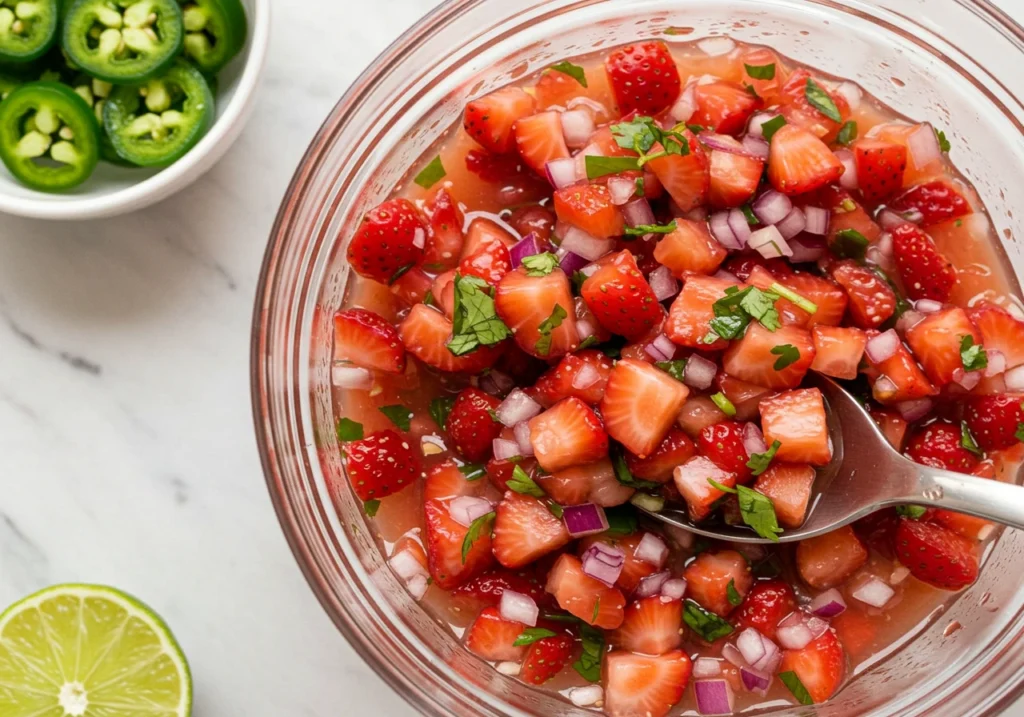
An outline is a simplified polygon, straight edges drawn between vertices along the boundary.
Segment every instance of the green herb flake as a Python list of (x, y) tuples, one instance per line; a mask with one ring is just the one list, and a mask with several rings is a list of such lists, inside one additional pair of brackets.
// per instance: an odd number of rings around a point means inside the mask
[(598, 344), (598, 339), (596, 335), (590, 335), (583, 340), (577, 347), (577, 351), (581, 351), (590, 348)]
[(638, 530), (638, 518), (635, 509), (630, 505), (624, 505), (606, 509), (605, 512), (609, 527), (605, 533), (606, 535), (617, 536), (630, 535)]
[(734, 580), (730, 579), (726, 591), (729, 604), (735, 607), (739, 606), (743, 601), (743, 598), (736, 589), (734, 584)]
[(403, 405), (390, 405), (378, 407), (378, 410), (382, 413), (397, 427), (403, 431), (409, 431), (413, 412)]
[(616, 174), (627, 171), (637, 171), (639, 167), (637, 158), (631, 157), (611, 157), (587, 155), (584, 159), (587, 176), (587, 178), (593, 180), (607, 175)]
[(808, 102), (822, 114), (828, 118), (835, 122), (842, 122), (842, 116), (835, 102), (826, 90), (817, 83), (812, 78), (808, 78), (805, 87), (805, 96)]
[(459, 466), (459, 470), (468, 482), (472, 482), (478, 480), (486, 475), (486, 471), (485, 466), (478, 464), (466, 464)]
[(546, 501), (546, 506), (553, 516), (559, 519), (562, 519), (564, 514), (564, 510), (562, 506), (558, 503), (553, 500)]
[(412, 269), (414, 268), (414, 264), (410, 263), (405, 265), (401, 267), (392, 275), (388, 281), (388, 286), (392, 285)]
[(483, 280), (474, 276), (461, 276), (456, 273), (454, 282), (455, 292), (453, 327), (453, 337), (446, 346), (453, 355), (461, 356), (471, 352), (482, 345), (489, 346), (497, 344), (511, 336), (511, 332), (497, 315), (491, 294), (492, 288)]
[(830, 243), (829, 248), (834, 255), (841, 259), (853, 259), (859, 262), (864, 261), (869, 244), (869, 240), (857, 230), (848, 228), (837, 231), (834, 240)]
[(568, 61), (564, 61), (551, 66), (551, 70), (556, 71), (569, 76), (578, 82), (583, 88), (588, 88), (588, 84), (584, 68)]
[[(639, 116), (627, 123), (621, 123), (610, 126), (613, 136), (619, 146), (636, 152), (639, 156), (633, 169), (640, 169), (648, 162), (657, 158), (674, 155), (685, 156), (690, 153), (689, 138), (681, 132), (686, 126), (678, 125), (670, 130), (663, 130), (651, 117)], [(656, 144), (661, 144), (661, 150), (652, 154), (648, 154)]]
[(683, 620), (692, 630), (709, 643), (732, 634), (734, 630), (732, 625), (713, 613), (706, 610), (692, 600), (686, 600), (684, 605)]
[(525, 629), (517, 638), (513, 643), (513, 647), (518, 647), (527, 646), (546, 638), (555, 637), (556, 633), (545, 628), (535, 627)]
[(787, 671), (779, 674), (780, 679), (801, 705), (813, 705), (814, 702), (809, 693), (795, 672), (791, 671)]
[(644, 236), (648, 234), (669, 234), (677, 229), (677, 224), (676, 220), (672, 220), (669, 224), (665, 225), (649, 224), (643, 224), (632, 227), (626, 227), (625, 231), (625, 235), (630, 236)]
[(748, 224), (752, 226), (759, 224), (759, 220), (754, 213), (750, 204), (745, 204), (740, 208), (745, 217)]
[(848, 146), (850, 144), (857, 138), (858, 132), (858, 127), (857, 122), (851, 120), (844, 123), (837, 136), (837, 143), (844, 146)]
[(436, 301), (432, 292), (432, 290), (428, 290), (425, 295), (423, 299), (422, 303), (428, 306), (436, 306)]
[(363, 508), (365, 515), (371, 518), (375, 517), (380, 507), (380, 500), (376, 499), (372, 499), (364, 502), (363, 504)]
[(737, 487), (737, 492), (741, 514), (745, 523), (753, 529), (759, 536), (778, 543), (778, 535), (784, 531), (779, 527), (773, 503), (768, 497), (743, 485)]
[(735, 405), (721, 392), (712, 395), (711, 399), (719, 409), (729, 417), (734, 417), (737, 411)]
[(769, 557), (753, 566), (752, 573), (756, 578), (771, 578), (778, 577), (782, 572), (782, 567), (779, 562), (778, 557), (774, 555), (769, 555)]
[(592, 624), (597, 622), (600, 612), (600, 606), (601, 602), (599, 597), (595, 602), (594, 608), (591, 621)]
[(429, 189), (446, 176), (446, 171), (442, 163), (440, 155), (437, 155), (414, 179), (415, 183), (425, 189)]
[(776, 67), (775, 63), (763, 65), (752, 65), (744, 63), (745, 69), (749, 77), (753, 79), (766, 80), (771, 80), (775, 78), (776, 72)]
[(981, 456), (983, 453), (976, 441), (966, 421), (961, 421), (961, 446), (965, 449), (977, 455)]
[(773, 292), (764, 292), (757, 288), (750, 286), (741, 291), (736, 287), (729, 287), (724, 297), (716, 301), (712, 306), (715, 317), (709, 323), (713, 333), (706, 338), (707, 343), (712, 343), (718, 338), (733, 340), (742, 336), (751, 319), (757, 319), (767, 330), (775, 332), (781, 325), (778, 313), (773, 304), (780, 297)]
[(643, 176), (638, 176), (635, 181), (636, 187), (635, 192), (635, 196), (640, 197), (644, 197), (646, 193), (645, 180)]
[(471, 523), (462, 544), (461, 555), (462, 564), (465, 564), (469, 553), (473, 545), (482, 535), (485, 528), (489, 530), (490, 525), (496, 517), (496, 513), (492, 511), (478, 518)]
[(936, 137), (939, 143), (940, 149), (941, 152), (948, 153), (951, 148), (951, 144), (945, 134), (943, 130), (935, 130)]
[(927, 508), (917, 505), (901, 505), (896, 508), (896, 512), (901, 516), (909, 518), (914, 520), (918, 520), (924, 516), (927, 512)]
[(582, 649), (580, 657), (571, 667), (587, 681), (595, 683), (601, 681), (601, 665), (605, 650), (605, 639), (604, 634), (601, 630), (581, 622), (579, 625)]
[(559, 262), (555, 254), (548, 252), (541, 253), (525, 257), (521, 263), (526, 269), (527, 276), (534, 277), (540, 277), (548, 275), (559, 267)]
[(965, 371), (974, 371), (984, 369), (988, 366), (987, 354), (982, 344), (975, 344), (972, 335), (968, 334), (961, 337), (960, 348), (960, 352), (962, 364)]
[(781, 442), (775, 439), (772, 444), (765, 453), (756, 453), (751, 455), (746, 465), (751, 469), (754, 476), (759, 476), (765, 472), (781, 447)]
[(691, 124), (687, 123), (685, 127), (695, 134), (699, 134), (707, 129), (705, 126), (697, 124)]
[(664, 371), (680, 382), (684, 381), (686, 361), (684, 358), (683, 360), (662, 361), (655, 363), (656, 367)]
[(552, 341), (552, 332), (561, 325), (564, 320), (568, 315), (565, 309), (556, 303), (551, 315), (538, 326), (538, 331), (541, 336), (536, 342), (535, 347), (538, 354), (542, 356), (546, 356), (550, 353)]
[(767, 141), (770, 142), (775, 133), (783, 126), (787, 124), (785, 117), (780, 114), (771, 119), (764, 122), (761, 126), (763, 138)]
[(362, 440), (364, 436), (364, 432), (363, 425), (348, 418), (342, 418), (337, 422), (336, 431), (339, 441), (346, 442)]
[(775, 281), (770, 287), (771, 291), (779, 296), (788, 300), (804, 311), (811, 314), (815, 314), (819, 307), (814, 303), (781, 284)]
[(508, 489), (518, 493), (532, 496), (538, 498), (546, 497), (546, 493), (521, 466), (515, 464), (512, 476), (505, 485)]
[(581, 293), (583, 285), (589, 277), (581, 271), (577, 270), (573, 272), (571, 279), (574, 294), (578, 295)]
[(624, 450), (616, 445), (611, 450), (612, 461), (615, 475), (620, 484), (625, 486), (640, 490), (654, 490), (660, 488), (660, 484), (654, 482), (637, 479), (633, 476), (628, 466), (625, 456)]
[(1015, 434), (1015, 438), (1019, 441), (1024, 442), (1024, 422), (1019, 422)]
[(455, 402), (455, 397), (440, 397), (432, 400), (429, 407), (429, 412), (436, 425), (443, 430)]
[(780, 371), (794, 363), (800, 359), (800, 353), (798, 349), (790, 344), (782, 344), (772, 348), (770, 353), (779, 357), (775, 362), (773, 366), (776, 371)]

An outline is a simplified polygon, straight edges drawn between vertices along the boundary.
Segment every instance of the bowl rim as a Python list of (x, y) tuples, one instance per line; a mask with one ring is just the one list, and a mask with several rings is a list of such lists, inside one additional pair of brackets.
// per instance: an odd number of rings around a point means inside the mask
[(144, 208), (171, 195), (197, 179), (218, 161), (240, 134), (254, 107), (255, 94), (266, 66), (270, 35), (270, 0), (254, 0), (250, 21), (251, 32), (243, 69), (233, 96), (213, 125), (196, 146), (176, 162), (144, 180), (116, 192), (100, 197), (88, 196), (48, 195), (37, 191), (33, 197), (18, 197), (0, 193), (0, 212), (35, 219), (70, 220), (108, 217)]

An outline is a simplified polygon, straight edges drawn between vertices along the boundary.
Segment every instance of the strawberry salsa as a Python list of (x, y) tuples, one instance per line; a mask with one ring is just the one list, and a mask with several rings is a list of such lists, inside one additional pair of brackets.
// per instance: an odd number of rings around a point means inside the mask
[(640, 518), (669, 504), (684, 505), (692, 519), (744, 526), (770, 540), (804, 522), (817, 472), (833, 458), (822, 395), (801, 385), (810, 370), (835, 378), (861, 398), (892, 445), (916, 461), (992, 479), (1013, 479), (1024, 438), (1024, 323), (987, 216), (976, 194), (948, 162), (949, 141), (938, 127), (902, 120), (853, 85), (808, 70), (766, 48), (719, 39), (694, 43), (668, 37), (556, 64), (531, 79), (471, 100), (435, 156), (424, 157), (397, 193), (343, 232), (353, 272), (344, 309), (334, 316), (333, 374), (339, 438), (350, 481), (400, 580), (478, 656), (509, 676), (615, 717), (659, 717), (681, 709), (722, 716), (768, 701), (822, 703), (977, 578), (984, 543), (995, 527), (977, 518), (914, 506), (882, 511), (850, 526), (794, 546), (717, 544)]

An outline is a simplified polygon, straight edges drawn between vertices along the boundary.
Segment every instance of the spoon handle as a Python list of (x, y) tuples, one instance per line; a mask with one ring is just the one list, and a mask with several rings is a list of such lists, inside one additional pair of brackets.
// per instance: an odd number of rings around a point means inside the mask
[(989, 479), (985, 479), (945, 470), (924, 466), (918, 466), (918, 486), (916, 491), (903, 502), (931, 506), (971, 515), (1024, 530), (1024, 487)]

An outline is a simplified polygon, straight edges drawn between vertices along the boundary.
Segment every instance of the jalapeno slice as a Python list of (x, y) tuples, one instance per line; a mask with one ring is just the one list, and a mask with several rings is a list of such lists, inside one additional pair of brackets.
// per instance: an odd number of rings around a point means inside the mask
[(206, 73), (215, 73), (225, 66), (244, 46), (247, 33), (247, 21), (244, 9), (238, 0), (190, 0), (183, 6), (183, 19), (185, 31), (184, 52), (199, 69)]
[(25, 63), (39, 58), (53, 46), (57, 38), (60, 13), (60, 0), (0, 0), (0, 61), (11, 63)]
[(81, 184), (90, 176), (98, 162), (98, 127), (92, 110), (73, 90), (61, 84), (48, 82), (33, 82), (16, 87), (0, 104), (0, 158), (14, 176), (29, 187), (46, 191), (66, 190)]
[(103, 126), (103, 110), (107, 100), (113, 90), (113, 84), (90, 77), (84, 74), (78, 74), (70, 80), (70, 86), (93, 110), (99, 124), (100, 159), (119, 166), (130, 167), (137, 166), (120, 157), (115, 150), (111, 141)]
[(117, 84), (141, 82), (158, 75), (173, 63), (175, 57), (182, 48), (184, 29), (181, 10), (176, 0), (75, 0), (66, 13), (64, 20), (62, 45), (70, 63), (87, 73), (102, 80)]
[(176, 161), (196, 144), (212, 123), (214, 116), (214, 99), (206, 81), (197, 68), (180, 61), (164, 74), (139, 86), (116, 86), (104, 106), (104, 126), (118, 155), (129, 162), (142, 166), (163, 166)]
[(11, 75), (0, 73), (0, 100), (4, 99), (17, 87), (21, 85), (23, 81)]

